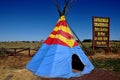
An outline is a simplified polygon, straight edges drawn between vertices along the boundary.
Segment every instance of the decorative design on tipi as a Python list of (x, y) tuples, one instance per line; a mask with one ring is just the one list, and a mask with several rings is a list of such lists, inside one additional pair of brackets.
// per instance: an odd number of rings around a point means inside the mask
[[(34, 56), (29, 62), (26, 66), (26, 68), (36, 75), (42, 77), (54, 78), (57, 77), (62, 78), (79, 77), (85, 74), (87, 74), (91, 72), (94, 68), (94, 67), (81, 48), (78, 44), (71, 32), (71, 31), (67, 22), (65, 18), (66, 10), (68, 11), (67, 8), (69, 8), (70, 5), (68, 5), (72, 3), (71, 2), (68, 4), (65, 3), (65, 6), (62, 12), (61, 12), (59, 7), (57, 3), (57, 5), (58, 11), (60, 15), (60, 17), (58, 21), (55, 26), (55, 27), (49, 36), (45, 41), (44, 43)], [(75, 1), (73, 0), (72, 0), (70, 1)]]
[(72, 48), (73, 47), (78, 45), (78, 44), (74, 38), (71, 32), (65, 19), (65, 16), (61, 16), (57, 23), (55, 27), (51, 33), (50, 35), (45, 42), (45, 43), (49, 45), (54, 44), (59, 44), (64, 46), (68, 46)]

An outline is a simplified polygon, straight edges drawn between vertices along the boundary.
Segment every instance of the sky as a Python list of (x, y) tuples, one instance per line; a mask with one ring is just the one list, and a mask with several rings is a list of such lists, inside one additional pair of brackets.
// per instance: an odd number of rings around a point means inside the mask
[[(54, 0), (0, 0), (0, 41), (36, 41), (45, 40), (49, 35), (53, 29), (56, 23), (59, 18), (59, 15), (56, 7), (53, 1)], [(77, 0), (66, 16), (66, 18), (69, 23), (69, 24), (79, 38), (81, 40), (88, 39), (92, 39), (92, 16), (105, 17), (110, 17), (110, 40), (120, 40), (120, 0)], [(63, 1), (65, 0), (58, 0), (59, 3), (62, 9), (63, 6)]]

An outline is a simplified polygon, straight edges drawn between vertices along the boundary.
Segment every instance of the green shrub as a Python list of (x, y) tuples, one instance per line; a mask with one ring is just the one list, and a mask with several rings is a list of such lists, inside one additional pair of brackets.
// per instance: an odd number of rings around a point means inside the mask
[(0, 56), (3, 56), (4, 54), (3, 50), (1, 48), (0, 50)]
[(113, 60), (96, 60), (96, 61), (98, 65), (98, 66), (95, 67), (102, 68), (113, 71), (118, 71), (119, 73), (120, 69), (120, 59), (117, 59)]
[(114, 47), (113, 47), (111, 51), (114, 53), (118, 53), (119, 49), (120, 48)]

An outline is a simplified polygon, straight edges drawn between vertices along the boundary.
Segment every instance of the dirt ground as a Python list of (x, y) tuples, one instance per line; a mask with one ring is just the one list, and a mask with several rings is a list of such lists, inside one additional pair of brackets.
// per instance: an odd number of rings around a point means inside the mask
[[(5, 71), (7, 72), (9, 72), (1, 75), (2, 78), (0, 80), (120, 80), (120, 71), (119, 73), (115, 72), (112, 72), (108, 71), (98, 68), (95, 69), (89, 74), (87, 74), (85, 75), (80, 77), (67, 79), (61, 78), (41, 78), (34, 75), (30, 72), (25, 69), (14, 70), (13, 72), (13, 70), (9, 71)], [(6, 75), (4, 77), (4, 79), (2, 75)]]
[[(87, 74), (83, 76), (76, 78), (70, 78), (69, 80), (120, 80), (120, 73), (111, 72), (98, 68), (94, 69), (90, 74)], [(51, 80), (66, 80), (68, 79), (48, 79)]]
[[(31, 57), (26, 56), (22, 57), (21, 56), (17, 56), (17, 58), (16, 58), (12, 56), (8, 56), (10, 57), (1, 58), (0, 61), (0, 80), (120, 80), (120, 72), (108, 71), (104, 69), (99, 68), (95, 68), (91, 73), (84, 75), (80, 77), (67, 79), (61, 78), (41, 78), (32, 74), (32, 73), (25, 69), (25, 66), (31, 58)], [(96, 57), (95, 55), (94, 59), (95, 58), (103, 57), (102, 58), (104, 57), (99, 55)], [(109, 58), (112, 58), (113, 56), (113, 55), (110, 57), (106, 56)], [(113, 57), (116, 58), (118, 57)]]

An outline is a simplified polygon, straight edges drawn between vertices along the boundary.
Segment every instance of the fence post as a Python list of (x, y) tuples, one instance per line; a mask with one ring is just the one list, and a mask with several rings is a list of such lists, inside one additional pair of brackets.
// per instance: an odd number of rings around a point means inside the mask
[(16, 58), (16, 48), (14, 48), (14, 55)]
[(31, 56), (30, 52), (30, 48), (28, 48), (28, 56)]

